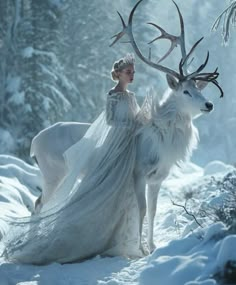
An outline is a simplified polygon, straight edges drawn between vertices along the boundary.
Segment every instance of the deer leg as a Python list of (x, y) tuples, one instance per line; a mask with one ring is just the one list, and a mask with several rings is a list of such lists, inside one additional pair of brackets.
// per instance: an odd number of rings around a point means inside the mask
[(160, 184), (155, 184), (153, 185), (148, 185), (147, 199), (148, 209), (148, 245), (150, 252), (152, 252), (154, 251), (156, 247), (153, 241), (153, 236), (154, 220), (156, 212), (157, 203), (157, 199), (160, 188)]
[(136, 194), (139, 211), (139, 234), (140, 242), (139, 240), (140, 248), (140, 249), (145, 256), (146, 254), (141, 242), (142, 236), (143, 223), (146, 212), (146, 204), (145, 189), (146, 183), (144, 178), (142, 177), (135, 176), (134, 181), (135, 179), (135, 192)]
[(39, 197), (36, 199), (35, 204), (35, 209), (32, 213), (32, 215), (37, 214), (39, 213), (42, 207), (41, 201), (42, 197), (42, 192)]

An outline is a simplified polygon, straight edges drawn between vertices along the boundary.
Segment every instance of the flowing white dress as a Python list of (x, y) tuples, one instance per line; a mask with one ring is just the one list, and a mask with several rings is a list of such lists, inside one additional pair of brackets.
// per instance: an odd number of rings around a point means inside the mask
[(68, 169), (68, 174), (48, 202), (42, 209), (41, 213), (30, 218), (25, 218), (11, 222), (10, 230), (4, 239), (5, 247), (3, 255), (11, 261), (35, 264), (45, 264), (53, 262), (67, 263), (85, 259), (98, 255), (120, 255), (132, 257), (142, 256), (139, 246), (139, 234), (138, 221), (139, 215), (133, 180), (133, 174), (136, 152), (136, 138), (135, 134), (138, 128), (137, 115), (139, 108), (133, 93), (128, 91), (108, 94), (106, 109), (91, 126), (83, 138), (64, 153)]

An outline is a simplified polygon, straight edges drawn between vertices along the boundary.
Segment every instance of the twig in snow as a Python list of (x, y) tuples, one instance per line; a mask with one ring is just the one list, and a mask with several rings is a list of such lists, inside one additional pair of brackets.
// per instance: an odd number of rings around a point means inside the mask
[(202, 228), (204, 227), (199, 223), (194, 214), (190, 213), (187, 209), (186, 206), (180, 205), (176, 203), (171, 199), (172, 204), (175, 206), (177, 206), (183, 208), (185, 210), (186, 214), (192, 217), (193, 217), (193, 218), (198, 225)]

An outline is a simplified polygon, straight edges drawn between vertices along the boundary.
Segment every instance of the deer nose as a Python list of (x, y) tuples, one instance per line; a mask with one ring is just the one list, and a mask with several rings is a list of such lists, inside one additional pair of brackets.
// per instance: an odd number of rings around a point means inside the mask
[(205, 105), (208, 110), (212, 110), (213, 108), (213, 103), (209, 102), (206, 102)]

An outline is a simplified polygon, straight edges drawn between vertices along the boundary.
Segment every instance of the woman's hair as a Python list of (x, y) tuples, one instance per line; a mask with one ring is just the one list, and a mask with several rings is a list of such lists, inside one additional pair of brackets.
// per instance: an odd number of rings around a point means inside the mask
[(135, 61), (134, 55), (132, 54), (127, 54), (125, 57), (121, 58), (113, 63), (112, 69), (111, 72), (111, 77), (113, 81), (117, 81), (118, 79), (118, 77), (117, 72), (121, 71), (126, 68), (126, 67), (130, 65), (134, 65)]

